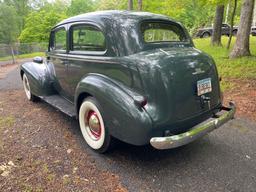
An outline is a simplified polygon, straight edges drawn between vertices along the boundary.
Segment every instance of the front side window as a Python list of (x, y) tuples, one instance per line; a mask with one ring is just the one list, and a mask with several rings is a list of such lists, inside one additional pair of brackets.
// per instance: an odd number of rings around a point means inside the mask
[(78, 26), (73, 26), (71, 30), (72, 37), (71, 50), (74, 51), (101, 51), (101, 52), (106, 50), (106, 46), (104, 34), (97, 28), (93, 26), (89, 25), (76, 25)]
[(54, 33), (54, 42), (53, 49), (56, 50), (66, 50), (66, 32), (65, 28), (63, 28), (56, 30)]
[(141, 24), (141, 31), (143, 36), (144, 42), (149, 43), (169, 42), (183, 42), (188, 41), (187, 37), (183, 29), (179, 26), (175, 24), (170, 23), (158, 22), (146, 22)]

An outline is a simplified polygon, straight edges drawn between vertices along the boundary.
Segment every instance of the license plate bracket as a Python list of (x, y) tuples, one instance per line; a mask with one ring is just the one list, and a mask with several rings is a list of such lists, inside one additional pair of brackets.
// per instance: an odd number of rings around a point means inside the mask
[(204, 79), (197, 81), (197, 95), (200, 96), (206, 93), (208, 93), (212, 91), (211, 78), (207, 78), (205, 79)]

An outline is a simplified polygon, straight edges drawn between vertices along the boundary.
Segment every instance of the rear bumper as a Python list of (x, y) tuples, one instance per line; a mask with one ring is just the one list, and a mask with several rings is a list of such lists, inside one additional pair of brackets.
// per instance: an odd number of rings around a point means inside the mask
[(228, 107), (222, 107), (221, 111), (216, 114), (211, 118), (210, 118), (203, 122), (195, 126), (188, 131), (184, 133), (179, 134), (166, 137), (155, 137), (151, 138), (150, 142), (153, 147), (157, 149), (168, 149), (175, 148), (180, 146), (185, 145), (203, 136), (224, 124), (232, 118), (233, 120), (236, 109), (234, 102), (230, 102)]

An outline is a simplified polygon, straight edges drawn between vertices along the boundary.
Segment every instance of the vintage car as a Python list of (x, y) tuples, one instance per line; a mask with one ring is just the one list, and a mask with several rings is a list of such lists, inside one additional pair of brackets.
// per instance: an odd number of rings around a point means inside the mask
[(138, 146), (150, 144), (157, 149), (168, 149), (178, 147), (189, 143), (219, 127), (234, 117), (235, 106), (231, 101), (228, 107), (222, 106), (222, 95), (220, 89), (220, 81), (215, 64), (212, 58), (195, 47), (186, 29), (179, 23), (166, 16), (143, 12), (113, 11), (103, 11), (79, 15), (65, 20), (56, 25), (51, 31), (48, 51), (45, 61), (40, 57), (35, 57), (33, 61), (21, 65), (20, 72), (27, 98), (31, 101), (43, 100), (70, 116), (78, 119), (83, 137), (88, 145), (93, 149), (101, 153), (105, 152), (111, 147), (113, 142), (118, 140)]

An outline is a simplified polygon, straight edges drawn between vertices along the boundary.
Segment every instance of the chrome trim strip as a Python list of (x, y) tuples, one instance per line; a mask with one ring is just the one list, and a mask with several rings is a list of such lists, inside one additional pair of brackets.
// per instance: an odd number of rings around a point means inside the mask
[(224, 124), (231, 119), (233, 119), (235, 114), (236, 108), (235, 104), (233, 102), (229, 102), (229, 107), (222, 107), (222, 110), (213, 117), (197, 125), (188, 131), (187, 132), (176, 135), (165, 137), (155, 137), (151, 138), (150, 143), (154, 148), (159, 149), (170, 149), (178, 147), (189, 143), (203, 136)]

